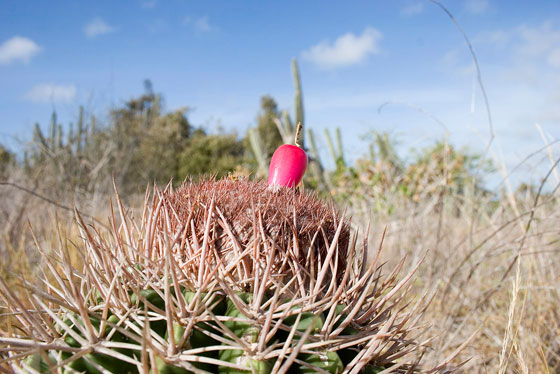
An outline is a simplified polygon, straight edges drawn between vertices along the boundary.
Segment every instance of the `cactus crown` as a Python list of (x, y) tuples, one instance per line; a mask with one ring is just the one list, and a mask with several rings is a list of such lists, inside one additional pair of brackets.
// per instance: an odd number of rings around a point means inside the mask
[[(256, 183), (245, 180), (236, 181), (226, 180), (215, 181), (208, 180), (198, 183), (188, 182), (175, 191), (167, 191), (161, 195), (171, 212), (168, 223), (162, 215), (158, 222), (158, 231), (163, 232), (167, 224), (172, 234), (180, 233), (182, 241), (172, 249), (175, 254), (180, 253), (185, 263), (183, 270), (188, 274), (198, 274), (203, 266), (210, 270), (222, 262), (218, 270), (223, 276), (236, 281), (234, 286), (252, 287), (253, 278), (270, 266), (271, 283), (296, 278), (295, 286), (303, 286), (312, 281), (322, 266), (326, 276), (340, 282), (345, 270), (350, 236), (349, 223), (339, 215), (334, 206), (325, 203), (311, 194), (304, 194), (285, 188), (272, 192), (265, 183)], [(207, 249), (203, 254), (203, 259), (190, 260), (199, 256), (201, 243), (206, 243)], [(163, 256), (163, 248), (156, 246), (156, 257)], [(327, 259), (330, 246), (334, 246), (330, 254), (333, 258)], [(325, 263), (331, 262), (336, 266), (323, 267)], [(230, 264), (241, 264), (234, 267)]]
[[(16, 370), (27, 372), (146, 373), (338, 373), (423, 372), (417, 362), (424, 344), (415, 341), (418, 320), (426, 306), (424, 297), (411, 307), (400, 306), (408, 289), (406, 285), (416, 268), (398, 282), (397, 276), (402, 264), (387, 276), (382, 276), (378, 250), (370, 263), (366, 265), (367, 241), (358, 246), (355, 234), (351, 238), (348, 221), (331, 205), (322, 202), (312, 195), (288, 189), (269, 191), (265, 183), (223, 180), (205, 180), (200, 182), (187, 182), (174, 191), (171, 186), (147, 196), (140, 223), (128, 216), (119, 198), (116, 203), (121, 219), (111, 216), (112, 229), (109, 235), (85, 224), (78, 213), (77, 218), (84, 244), (84, 264), (81, 270), (71, 267), (65, 248), (59, 248), (51, 257), (41, 247), (48, 279), (45, 289), (26, 283), (30, 295), (28, 305), (0, 279), (0, 293), (17, 320), (18, 331), (0, 334), (1, 356)], [(429, 372), (444, 372), (442, 365)]]

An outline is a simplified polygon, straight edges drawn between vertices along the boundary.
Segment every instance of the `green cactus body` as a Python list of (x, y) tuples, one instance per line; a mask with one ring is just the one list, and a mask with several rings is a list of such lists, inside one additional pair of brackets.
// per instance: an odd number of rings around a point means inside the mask
[[(305, 332), (311, 325), (311, 333), (315, 333), (320, 330), (323, 326), (324, 322), (324, 317), (320, 314), (316, 314), (309, 312), (302, 312), (299, 322), (296, 328), (298, 332)], [(285, 318), (284, 323), (289, 326), (293, 326), (297, 319), (297, 314), (293, 314)], [(292, 307), (293, 310), (298, 307)]]
[[(180, 344), (183, 339), (183, 337), (185, 333), (185, 328), (181, 325), (177, 323), (173, 323), (173, 339), (178, 348), (182, 349), (190, 347), (189, 346), (189, 341), (187, 338), (182, 345)], [(170, 342), (170, 340), (168, 334), (166, 332), (165, 337), (168, 342)]]
[(102, 372), (96, 367), (95, 363), (112, 373), (137, 373), (137, 368), (129, 363), (108, 355), (96, 353), (91, 353), (72, 361), (68, 366), (76, 371), (83, 372), (90, 374), (99, 374)]
[[(248, 342), (252, 343), (256, 342), (259, 332), (258, 328), (251, 323), (251, 320), (240, 311), (232, 300), (228, 298), (227, 301), (227, 306), (225, 316), (237, 318), (238, 319), (242, 319), (242, 321), (225, 321), (224, 324), (227, 327), (238, 337), (246, 339)], [(250, 304), (253, 300), (253, 294), (249, 293), (238, 293), (237, 296), (246, 304)]]
[(376, 374), (380, 373), (386, 369), (387, 368), (373, 365), (368, 365), (363, 369), (362, 370), (363, 374)]
[[(218, 344), (220, 343), (202, 331), (217, 333), (216, 323), (211, 321), (202, 321), (196, 324), (196, 328), (192, 329), (188, 341), (191, 348), (199, 348)], [(209, 300), (212, 306), (211, 311), (214, 315), (223, 315), (226, 308), (226, 300), (220, 295), (216, 295)], [(184, 291), (183, 294), (185, 298), (185, 303), (189, 306), (196, 296), (196, 292)], [(207, 293), (200, 293), (200, 299), (206, 299)], [(176, 343), (179, 342), (178, 338), (175, 339)]]
[(235, 364), (247, 367), (246, 371), (229, 367), (224, 365), (219, 367), (219, 374), (245, 374), (249, 373), (258, 374), (267, 374), (271, 373), (272, 369), (271, 363), (265, 360), (260, 360), (250, 357), (245, 351), (238, 349), (228, 349), (220, 352), (220, 359)]
[(192, 373), (192, 372), (184, 368), (168, 364), (161, 358), (159, 356), (155, 358), (156, 362), (156, 365), (158, 374), (188, 374)]
[[(202, 332), (196, 329), (192, 329), (190, 337), (187, 337), (182, 345), (180, 344), (185, 334), (186, 329), (181, 324), (174, 323), (173, 326), (174, 341), (180, 350), (194, 348), (200, 348), (217, 344), (219, 343)], [(188, 372), (186, 369), (167, 364), (160, 358), (158, 358), (161, 365), (169, 373), (175, 373), (179, 374)], [(209, 364), (198, 362), (193, 362), (192, 365), (202, 370), (208, 371), (212, 372), (212, 366)], [(218, 356), (216, 351), (199, 353), (200, 356), (217, 359)], [(170, 341), (166, 333), (166, 339), (170, 344)], [(176, 369), (178, 371), (171, 371)]]
[[(240, 311), (232, 300), (228, 297), (225, 316), (248, 320), (246, 321), (225, 321), (224, 325), (230, 329), (236, 336), (241, 338), (249, 343), (256, 343), (259, 335), (260, 329), (252, 323), (252, 321)], [(264, 374), (270, 373), (272, 367), (268, 361), (260, 360), (253, 358), (245, 351), (237, 349), (227, 349), (220, 351), (219, 357), (221, 360), (248, 367), (248, 371), (253, 373)], [(243, 371), (222, 365), (219, 369), (219, 374), (228, 374), (247, 373), (247, 371)], [(254, 297), (252, 293), (240, 293), (235, 294), (246, 304), (249, 305), (254, 301)]]
[[(114, 357), (108, 355), (97, 353), (91, 353), (70, 362), (69, 367), (80, 372), (84, 371), (90, 374), (97, 374), (102, 372), (92, 363), (98, 364), (113, 373), (133, 373), (138, 370), (131, 364)], [(103, 333), (105, 336), (110, 330), (112, 325), (117, 324), (119, 320), (117, 316), (112, 315), (107, 318), (107, 322), (111, 325), (106, 324)], [(64, 339), (67, 344), (71, 347), (80, 348), (81, 344), (68, 334)], [(126, 342), (126, 338), (118, 331), (111, 335), (111, 341), (116, 342)], [(98, 332), (100, 327), (100, 318), (92, 316), (88, 318), (93, 326)], [(132, 352), (124, 349), (115, 349), (115, 350), (128, 356), (132, 356)], [(67, 359), (72, 355), (65, 353), (62, 358)], [(72, 331), (79, 333), (77, 326), (74, 326)], [(65, 323), (69, 326), (73, 325), (68, 319)], [(81, 320), (77, 317), (78, 321)]]
[[(147, 309), (151, 310), (152, 306), (158, 309), (165, 311), (165, 302), (158, 292), (152, 289), (146, 289), (144, 290), (140, 290), (139, 293), (141, 297), (139, 297), (137, 293), (132, 293), (130, 297), (131, 304), (135, 305), (137, 304), (140, 310), (144, 310), (144, 305), (143, 298), (148, 302)], [(162, 319), (150, 321), (150, 328), (154, 331), (160, 336), (163, 337), (167, 330), (167, 324), (165, 320)], [(163, 290), (159, 291), (163, 293)]]
[[(336, 352), (344, 364), (345, 365), (349, 364), (355, 358), (359, 351), (356, 347), (351, 347), (340, 350)], [(347, 315), (343, 312), (346, 306), (342, 304), (338, 304), (335, 308), (334, 315), (335, 320), (333, 324), (333, 330), (338, 328), (345, 319), (346, 319)], [(347, 336), (353, 336), (359, 333), (357, 329), (350, 325), (347, 325), (342, 331), (340, 335)], [(329, 312), (326, 310), (325, 314)]]
[[(344, 365), (337, 352), (331, 351), (324, 351), (317, 354), (299, 354), (298, 359), (314, 367), (317, 367), (330, 373), (343, 373)], [(296, 326), (296, 330), (302, 333), (306, 332), (309, 328), (310, 334), (316, 334), (323, 328), (325, 321), (323, 314), (317, 314), (309, 312), (302, 312), (298, 314), (301, 316), (298, 325)], [(310, 367), (301, 364), (298, 369), (300, 373), (315, 373), (316, 371)], [(288, 317), (283, 321), (289, 326), (293, 326), (297, 319), (297, 314)], [(292, 307), (294, 310), (296, 307)]]
[(342, 373), (344, 369), (344, 365), (342, 361), (336, 352), (327, 351), (316, 354), (306, 354), (302, 355), (301, 360), (306, 363), (314, 367), (312, 368), (304, 365), (300, 365), (299, 369), (299, 373), (303, 373), (308, 374), (315, 373), (318, 371), (314, 368), (319, 368), (326, 371), (330, 373), (338, 374)]
[[(216, 323), (211, 321), (203, 321), (196, 324), (196, 327), (191, 330), (190, 335), (182, 348), (200, 348), (221, 344), (217, 341), (208, 335), (203, 331), (219, 334)], [(208, 300), (211, 307), (211, 312), (215, 315), (223, 315), (226, 309), (226, 303), (225, 299), (222, 295), (214, 294)], [(193, 301), (197, 297), (197, 293), (192, 291), (184, 290), (183, 293), (186, 305), (191, 305)], [(177, 345), (183, 337), (185, 331), (184, 327), (178, 325), (174, 325), (175, 341)], [(213, 372), (212, 365), (198, 362), (192, 362), (193, 366), (206, 371)], [(218, 359), (218, 351), (201, 352), (199, 355), (209, 358)], [(207, 299), (208, 292), (201, 292), (198, 297), (202, 300)]]
[[(216, 315), (222, 315), (225, 311), (227, 307), (227, 304), (224, 297), (215, 293), (214, 293), (209, 301), (212, 306), (211, 311)], [(185, 304), (190, 305), (197, 295), (197, 293), (192, 291), (184, 290), (183, 295), (185, 299)], [(204, 292), (201, 292), (199, 297), (201, 300), (207, 298), (208, 293)]]
[[(335, 314), (337, 319), (333, 326), (334, 329), (338, 328), (342, 322), (346, 319), (347, 315), (343, 312), (346, 307), (346, 306), (342, 304), (338, 304), (335, 308)], [(358, 330), (350, 325), (348, 325), (343, 329), (342, 334), (345, 335), (354, 335), (358, 333)]]
[[(26, 366), (42, 374), (46, 374), (51, 372), (49, 365), (45, 360), (42, 355), (38, 353), (35, 353), (25, 358), (24, 363)], [(50, 354), (47, 355), (53, 366), (56, 362), (55, 358)]]
[(139, 297), (137, 293), (134, 293), (130, 296), (131, 304), (137, 304), (142, 310), (144, 306), (143, 298), (144, 299), (151, 304), (157, 308), (162, 309), (160, 310), (165, 310), (165, 302), (158, 292), (152, 289), (147, 289), (145, 290), (140, 290), (139, 293), (141, 297)]

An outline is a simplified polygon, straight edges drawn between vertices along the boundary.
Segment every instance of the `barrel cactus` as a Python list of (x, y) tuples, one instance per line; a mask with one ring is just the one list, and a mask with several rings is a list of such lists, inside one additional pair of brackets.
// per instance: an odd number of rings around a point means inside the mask
[(65, 247), (48, 253), (39, 246), (44, 262), (44, 286), (23, 282), (28, 294), (17, 293), (0, 280), (0, 294), (17, 320), (10, 332), (0, 335), (0, 357), (13, 371), (35, 373), (306, 373), (403, 373), (444, 372), (444, 365), (428, 369), (422, 368), (420, 358), (425, 343), (416, 340), (421, 329), (418, 323), (426, 303), (422, 297), (415, 305), (402, 305), (413, 271), (398, 280), (399, 267), (387, 275), (382, 274), (378, 248), (368, 260), (367, 242), (350, 233), (349, 220), (334, 207), (313, 195), (286, 188), (270, 190), (265, 183), (226, 179), (184, 183), (180, 188), (155, 189), (147, 198), (139, 221), (127, 212), (118, 198), (109, 230), (87, 225), (77, 212), (76, 217), (84, 244), (77, 246), (83, 257), (83, 269), (72, 267)]

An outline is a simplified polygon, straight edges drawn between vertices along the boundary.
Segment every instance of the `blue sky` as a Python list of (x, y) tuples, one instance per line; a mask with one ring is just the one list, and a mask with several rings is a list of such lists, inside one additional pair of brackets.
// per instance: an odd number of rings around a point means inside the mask
[[(19, 141), (29, 139), (35, 121), (45, 127), (54, 108), (63, 124), (76, 120), (78, 105), (103, 118), (108, 110), (143, 92), (143, 79), (151, 79), (155, 91), (163, 94), (167, 111), (188, 106), (190, 122), (215, 132), (218, 127), (243, 135), (248, 127), (255, 125), (260, 95), (269, 94), (276, 98), (281, 109), (293, 109), (293, 92), (289, 60), (298, 58), (303, 84), (306, 124), (319, 134), (326, 128), (342, 127), (347, 157), (354, 159), (367, 151), (361, 136), (373, 130), (388, 131), (398, 139), (403, 149), (426, 146), (448, 135), (452, 143), (482, 152), (490, 137), (486, 111), (467, 45), (451, 19), (433, 2), (412, 0), (392, 1), (199, 1), (159, 0), (74, 2), (70, 1), (39, 2), (3, 0), (0, 5), (0, 140), (15, 150)], [(539, 128), (550, 142), (560, 139), (560, 1), (447, 0), (443, 1), (467, 33), (476, 52), (491, 108), (495, 138), (488, 157), (503, 157), (509, 170), (544, 144)], [(537, 180), (549, 164), (546, 154), (539, 154), (519, 169), (525, 179)], [(556, 143), (552, 149), (554, 157), (560, 157), (560, 149)]]

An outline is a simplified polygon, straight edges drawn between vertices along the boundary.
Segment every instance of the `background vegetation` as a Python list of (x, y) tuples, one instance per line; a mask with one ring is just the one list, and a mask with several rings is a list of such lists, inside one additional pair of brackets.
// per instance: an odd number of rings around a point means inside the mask
[[(304, 187), (337, 202), (352, 215), (356, 232), (363, 236), (369, 222), (369, 248), (376, 249), (384, 236), (382, 254), (391, 266), (405, 257), (405, 268), (425, 257), (414, 286), (417, 295), (426, 292), (433, 294), (433, 302), (423, 319), (430, 327), (426, 339), (433, 339), (434, 350), (424, 353), (434, 363), (449, 355), (467, 339), (472, 338), (458, 361), (470, 359), (462, 368), (465, 373), (552, 373), (560, 371), (560, 300), (558, 292), (560, 281), (560, 212), (557, 191), (528, 184), (516, 191), (509, 186), (506, 172), (500, 190), (490, 191), (484, 188), (484, 178), (495, 171), (484, 155), (475, 155), (453, 146), (443, 139), (427, 149), (413, 150), (410, 158), (397, 153), (394, 140), (387, 134), (373, 132), (363, 157), (355, 162), (346, 160), (339, 131), (324, 134), (335, 169), (327, 170), (319, 156), (314, 133), (307, 128), (305, 146), (311, 160)], [(203, 175), (260, 178), (266, 177), (268, 161), (277, 145), (293, 140), (295, 123), (304, 121), (303, 103), (297, 65), (293, 62), (295, 100), (293, 120), (288, 111), (281, 111), (272, 97), (263, 95), (256, 127), (244, 134), (208, 132), (189, 123), (187, 108), (171, 112), (164, 111), (161, 95), (154, 93), (148, 82), (144, 93), (119, 108), (111, 109), (106, 123), (80, 108), (78, 122), (63, 128), (54, 112), (46, 131), (38, 124), (23, 154), (16, 155), (0, 146), (0, 181), (1, 276), (11, 281), (17, 273), (29, 278), (41, 271), (34, 241), (39, 241), (45, 249), (60, 246), (59, 237), (69, 238), (73, 261), (79, 261), (78, 234), (72, 220), (74, 206), (99, 225), (106, 225), (114, 183), (132, 210), (137, 209), (148, 184), (180, 183), (186, 178), (197, 178)], [(554, 164), (542, 182), (554, 181)]]

